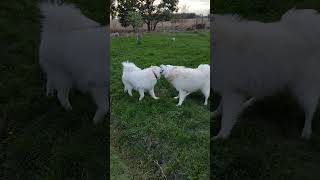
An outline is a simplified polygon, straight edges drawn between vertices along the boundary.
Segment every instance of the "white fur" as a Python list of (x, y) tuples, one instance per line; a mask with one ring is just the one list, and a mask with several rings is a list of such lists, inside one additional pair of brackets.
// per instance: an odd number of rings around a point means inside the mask
[(174, 98), (177, 99), (179, 98), (179, 101), (177, 105), (178, 106), (182, 105), (182, 104), (184, 100), (189, 94), (199, 90), (204, 94), (205, 98), (204, 105), (207, 105), (207, 101), (210, 94), (210, 66), (206, 64), (200, 64), (197, 69), (196, 67), (195, 69), (191, 68), (187, 68), (182, 66), (162, 65), (159, 67), (162, 69), (162, 73), (167, 80), (172, 84), (179, 93), (180, 94)]
[(84, 93), (88, 92), (92, 97), (98, 107), (93, 120), (96, 123), (102, 121), (108, 110), (108, 45), (109, 38), (108, 33), (108, 27), (98, 27), (99, 24), (83, 16), (78, 9), (71, 5), (60, 5), (42, 2), (39, 6), (44, 17), (42, 28), (40, 50), (39, 56), (40, 60), (40, 64), (47, 77), (47, 95), (53, 94), (56, 89), (57, 96), (62, 106), (67, 110), (72, 110), (68, 95), (71, 88), (76, 88)]
[(133, 89), (139, 92), (140, 95), (139, 100), (140, 102), (144, 97), (144, 91), (148, 91), (152, 98), (156, 99), (160, 99), (159, 98), (155, 96), (154, 89), (155, 84), (156, 86), (157, 80), (158, 78), (159, 80), (161, 75), (160, 72), (160, 67), (156, 66), (152, 66), (148, 68), (144, 69), (141, 69), (137, 67), (134, 63), (128, 62), (124, 62), (122, 63), (123, 67), (123, 70), (122, 81), (124, 85), (124, 92), (128, 92), (129, 95), (132, 96), (132, 91)]
[[(320, 60), (319, 38), (320, 36), (320, 15), (311, 10), (291, 10), (285, 14), (279, 22), (269, 23), (264, 23), (253, 21), (240, 21), (237, 17), (214, 15), (213, 29), (212, 62), (214, 69), (212, 73), (213, 83), (213, 90), (217, 91), (223, 97), (220, 105), (216, 112), (222, 114), (223, 112), (221, 128), (218, 134), (215, 138), (227, 138), (230, 134), (232, 128), (236, 121), (237, 117), (243, 108), (260, 98), (271, 95), (280, 90), (287, 88), (295, 95), (305, 112), (305, 123), (301, 135), (304, 138), (309, 138), (312, 132), (312, 119), (318, 102), (320, 91)], [(245, 96), (254, 97), (245, 103)]]

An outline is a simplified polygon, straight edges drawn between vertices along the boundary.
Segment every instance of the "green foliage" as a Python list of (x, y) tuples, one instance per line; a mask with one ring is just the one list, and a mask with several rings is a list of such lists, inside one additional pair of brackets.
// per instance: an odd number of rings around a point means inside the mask
[(144, 21), (147, 25), (149, 31), (154, 30), (159, 22), (163, 21), (167, 21), (171, 19), (172, 17), (172, 13), (178, 10), (178, 0), (163, 0), (159, 1), (159, 3), (153, 0), (118, 0), (117, 3), (118, 3), (117, 7), (112, 8), (117, 11), (117, 14), (120, 19), (119, 20), (122, 26), (126, 27), (130, 25), (128, 21), (129, 12), (133, 11), (137, 11), (141, 13)]
[[(111, 54), (111, 87), (110, 92), (112, 101), (111, 116), (111, 127), (112, 131), (111, 136), (112, 145), (115, 146), (130, 163), (128, 163), (133, 178), (138, 179), (160, 179), (162, 175), (160, 168), (155, 162), (158, 162), (161, 166), (168, 179), (208, 179), (209, 174), (209, 108), (203, 105), (203, 96), (200, 92), (189, 95), (181, 107), (176, 106), (177, 101), (172, 98), (177, 95), (176, 91), (162, 76), (155, 87), (155, 93), (160, 99), (155, 101), (146, 93), (144, 98), (141, 102), (137, 101), (139, 96), (137, 92), (133, 92), (133, 98), (123, 92), (123, 85), (121, 80), (122, 70), (121, 62), (128, 60), (133, 62), (142, 69), (150, 66), (163, 64), (184, 65), (190, 67), (196, 67), (200, 64), (209, 62), (209, 32), (195, 32), (193, 33), (166, 33), (148, 34), (144, 36), (144, 43), (139, 46), (135, 46), (135, 37), (120, 37), (112, 39)], [(172, 37), (176, 38), (175, 42), (171, 41)]]
[(139, 28), (143, 26), (143, 20), (141, 14), (139, 12), (135, 12), (131, 11), (132, 12), (129, 12), (128, 16), (128, 20), (130, 24), (137, 33), (138, 29)]

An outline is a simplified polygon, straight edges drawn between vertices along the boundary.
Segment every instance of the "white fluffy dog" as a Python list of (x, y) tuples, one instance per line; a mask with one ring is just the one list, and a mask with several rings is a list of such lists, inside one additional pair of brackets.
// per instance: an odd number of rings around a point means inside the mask
[[(320, 63), (320, 51), (319, 47), (320, 27), (320, 17), (314, 10), (291, 10), (285, 14), (279, 22), (271, 23), (264, 23), (253, 21), (241, 21), (237, 18), (233, 16), (226, 16), (214, 15), (213, 30), (214, 42), (212, 46), (213, 55), (212, 64), (214, 68), (212, 75), (214, 84), (213, 89), (219, 93), (222, 97), (222, 101), (215, 114), (222, 114), (221, 128), (215, 139), (228, 137), (236, 121), (237, 117), (242, 110), (256, 100), (273, 94), (278, 91), (287, 88), (291, 91), (305, 111), (305, 123), (301, 135), (304, 138), (309, 138), (312, 132), (312, 120), (318, 101), (320, 94), (320, 75), (319, 71)], [(254, 97), (245, 102), (247, 96)]]
[(187, 68), (182, 66), (162, 65), (159, 67), (161, 68), (161, 72), (164, 76), (174, 87), (179, 93), (179, 95), (173, 98), (178, 99), (179, 97), (179, 101), (177, 105), (178, 106), (182, 105), (183, 102), (186, 97), (191, 93), (196, 91), (201, 90), (201, 91), (205, 97), (204, 105), (207, 105), (208, 98), (210, 94), (210, 66), (206, 64), (200, 64), (197, 69), (196, 67), (195, 69), (191, 68)]
[(102, 121), (108, 110), (108, 46), (109, 38), (108, 27), (99, 27), (99, 24), (83, 16), (80, 11), (71, 5), (59, 5), (46, 2), (41, 2), (40, 7), (41, 11), (44, 16), (42, 27), (40, 50), (39, 54), (40, 64), (47, 77), (47, 95), (54, 93), (55, 89), (57, 92), (57, 96), (62, 106), (67, 110), (72, 110), (68, 95), (71, 88), (76, 88), (84, 93), (88, 92), (92, 97), (98, 107), (93, 119), (95, 123)]
[(156, 85), (157, 81), (161, 76), (160, 71), (160, 67), (156, 66), (152, 66), (148, 68), (142, 69), (138, 68), (134, 63), (128, 62), (122, 62), (123, 68), (122, 83), (123, 81), (124, 87), (124, 92), (128, 92), (129, 95), (132, 96), (132, 91), (133, 89), (139, 92), (140, 95), (139, 100), (140, 102), (144, 97), (144, 91), (148, 91), (152, 98), (156, 99), (160, 99), (159, 98), (155, 96), (154, 89), (155, 84)]

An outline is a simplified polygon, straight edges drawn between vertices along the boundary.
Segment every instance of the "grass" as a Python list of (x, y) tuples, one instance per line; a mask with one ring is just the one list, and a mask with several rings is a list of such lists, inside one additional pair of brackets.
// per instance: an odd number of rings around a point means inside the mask
[(126, 180), (130, 179), (130, 177), (129, 173), (130, 173), (128, 169), (129, 169), (121, 157), (120, 157), (121, 155), (111, 147), (111, 157), (110, 162), (111, 168), (110, 166), (111, 179), (114, 180)]
[[(300, 180), (298, 179), (312, 180), (320, 178), (319, 165), (320, 156), (319, 113), (316, 114), (313, 125), (314, 131), (311, 140), (307, 141), (300, 140), (300, 136), (304, 121), (304, 115), (302, 110), (288, 92), (281, 92), (275, 96), (266, 98), (250, 107), (240, 116), (235, 126), (229, 139), (223, 142), (219, 141), (212, 141), (211, 146), (211, 171), (212, 179), (221, 180), (236, 180), (240, 179), (255, 180), (257, 179), (262, 180), (277, 179), (282, 180)], [(320, 9), (320, 5), (319, 1), (309, 0), (298, 0), (268, 1), (264, 0), (254, 1), (240, 0), (242, 1), (230, 1), (216, 0), (213, 5), (215, 13), (236, 13), (246, 18), (251, 19), (268, 22), (278, 20), (284, 12), (293, 7)], [(217, 133), (220, 126), (220, 118), (212, 120), (211, 130), (213, 135)], [(212, 106), (214, 110), (219, 101), (219, 96), (214, 96)]]
[[(319, 144), (320, 140), (319, 131), (320, 126), (318, 113), (316, 114), (314, 122), (314, 130), (312, 139), (308, 141), (301, 140), (300, 135), (302, 130), (304, 119), (303, 111), (299, 107), (293, 98), (289, 96), (285, 91), (273, 97), (269, 97), (248, 108), (240, 117), (232, 132), (231, 136), (226, 142), (216, 141), (211, 144), (212, 153), (211, 166), (211, 171), (214, 179), (259, 179), (263, 180), (272, 179), (307, 179), (305, 180), (320, 179), (320, 174), (318, 170), (320, 156), (320, 148)], [(214, 119), (212, 128), (213, 134), (217, 133), (220, 121)]]
[[(138, 102), (138, 93), (134, 92), (133, 98), (123, 92), (123, 86), (121, 81), (122, 69), (121, 62), (127, 60), (134, 62), (139, 67), (144, 68), (154, 65), (166, 64), (183, 65), (190, 67), (196, 67), (200, 64), (209, 62), (209, 32), (189, 32), (187, 33), (165, 33), (145, 34), (142, 38), (142, 45), (137, 45), (134, 37), (120, 37), (111, 39), (111, 99), (112, 103), (111, 114), (111, 142), (117, 151), (121, 153), (121, 157), (128, 163), (130, 174), (133, 179), (140, 179), (144, 178), (157, 179), (164, 179), (164, 176), (169, 179), (208, 179), (209, 175), (209, 108), (203, 105), (203, 96), (199, 93), (195, 93), (189, 96), (181, 107), (176, 107), (176, 102), (173, 98), (177, 93), (163, 77), (156, 83), (155, 92), (160, 99), (156, 101), (146, 94), (145, 98), (140, 102)], [(176, 38), (175, 42), (171, 41), (172, 37)]]
[(41, 17), (36, 0), (26, 0), (16, 1), (4, 0), (0, 2), (1, 7), (0, 25), (3, 30), (0, 35), (1, 41), (1, 64), (0, 103), (1, 114), (0, 118), (8, 120), (8, 126), (5, 137), (0, 141), (0, 176), (2, 180), (16, 180), (71, 179), (83, 180), (88, 179), (105, 179), (109, 177), (108, 170), (109, 155), (108, 140), (108, 130), (106, 124), (98, 126), (93, 126), (92, 119), (95, 110), (95, 106), (89, 97), (81, 95), (77, 92), (72, 92), (70, 97), (73, 107), (73, 111), (69, 112), (64, 111), (58, 102), (56, 98), (45, 97), (45, 78), (38, 64), (38, 50), (40, 35), (40, 25)]

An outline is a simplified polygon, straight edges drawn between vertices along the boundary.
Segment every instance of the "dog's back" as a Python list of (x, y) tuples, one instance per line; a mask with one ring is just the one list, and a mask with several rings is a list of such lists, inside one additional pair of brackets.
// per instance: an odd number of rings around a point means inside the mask
[(137, 67), (134, 63), (127, 61), (126, 62), (122, 62), (123, 69), (123, 73), (131, 72), (139, 70), (141, 70), (141, 68)]
[(255, 93), (255, 95), (265, 95), (285, 86), (294, 81), (301, 72), (304, 67), (301, 60), (309, 56), (305, 51), (306, 47), (301, 39), (296, 37), (295, 33), (288, 31), (280, 22), (272, 23), (264, 23), (253, 21), (236, 21), (232, 19), (227, 22), (228, 18), (219, 18), (219, 15), (213, 25), (215, 28), (215, 45), (212, 64), (214, 67), (214, 72), (212, 76), (214, 84), (213, 88), (219, 92), (235, 89), (240, 89), (249, 93)]

